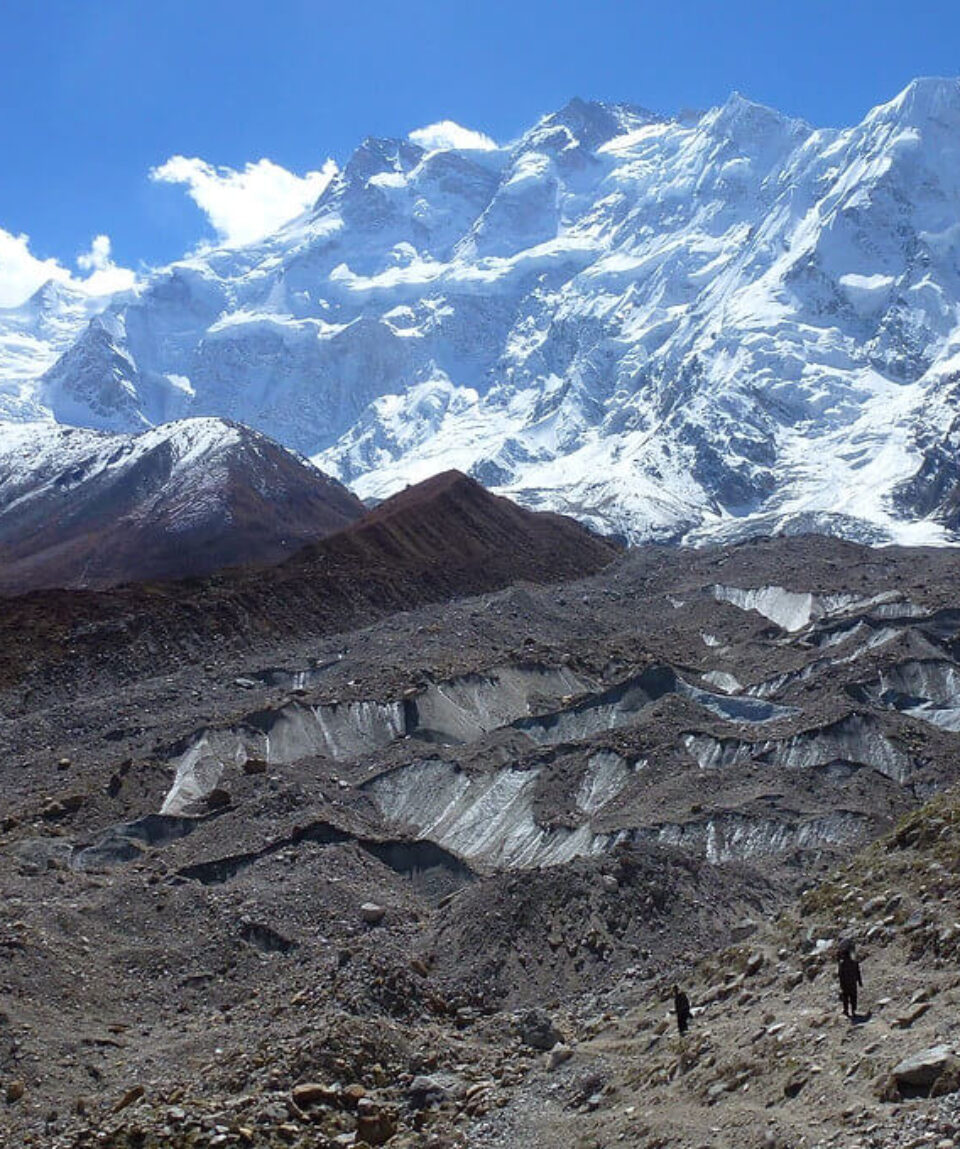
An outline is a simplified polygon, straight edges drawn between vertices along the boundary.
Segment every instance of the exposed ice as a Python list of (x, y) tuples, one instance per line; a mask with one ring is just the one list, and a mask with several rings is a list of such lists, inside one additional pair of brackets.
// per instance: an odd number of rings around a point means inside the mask
[(450, 762), (432, 759), (405, 766), (375, 779), (364, 786), (384, 815), (399, 827), (411, 826), (420, 838), (429, 839), (473, 862), (499, 868), (562, 864), (577, 856), (603, 852), (613, 842), (613, 835), (595, 833), (587, 822), (575, 829), (542, 827), (534, 818), (534, 794), (540, 771), (505, 769), (471, 777)]
[(813, 619), (831, 615), (846, 610), (858, 602), (857, 596), (850, 594), (815, 595), (808, 592), (794, 592), (778, 586), (768, 586), (750, 589), (718, 585), (713, 588), (717, 601), (727, 602), (743, 610), (754, 610), (789, 632), (796, 632), (807, 626)]
[(915, 768), (910, 756), (901, 751), (885, 736), (877, 720), (854, 714), (831, 725), (797, 734), (787, 739), (752, 742), (736, 739), (718, 739), (705, 734), (687, 734), (683, 743), (702, 769), (720, 769), (753, 760), (784, 770), (817, 768), (838, 761), (854, 762), (875, 769), (898, 783), (906, 783)]

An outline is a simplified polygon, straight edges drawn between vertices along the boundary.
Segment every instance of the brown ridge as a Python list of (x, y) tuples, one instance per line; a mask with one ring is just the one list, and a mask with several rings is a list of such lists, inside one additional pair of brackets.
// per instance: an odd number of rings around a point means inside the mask
[(346, 630), (397, 610), (498, 589), (521, 580), (544, 583), (595, 573), (621, 553), (615, 545), (562, 516), (530, 512), (494, 495), (459, 472), (447, 472), (410, 488), (377, 507), (357, 523), (308, 547), (277, 567), (229, 569), (211, 577), (156, 584), (139, 583), (102, 591), (44, 591), (0, 601), (0, 688), (29, 677), (63, 689), (80, 688), (90, 673), (104, 673), (121, 679), (207, 658), (213, 653), (250, 648), (265, 640), (286, 635), (307, 636)]

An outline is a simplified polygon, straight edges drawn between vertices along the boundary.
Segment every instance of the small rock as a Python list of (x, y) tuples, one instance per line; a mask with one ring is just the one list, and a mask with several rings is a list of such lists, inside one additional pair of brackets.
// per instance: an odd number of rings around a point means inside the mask
[(897, 1028), (906, 1029), (910, 1027), (931, 1008), (930, 1002), (922, 1002), (906, 1013), (894, 1019), (892, 1025)]
[(756, 921), (748, 917), (743, 919), (732, 927), (730, 934), (732, 943), (737, 943), (745, 940), (753, 935), (757, 931), (758, 926)]
[(338, 1093), (327, 1084), (311, 1082), (295, 1085), (292, 1091), (292, 1097), (294, 1102), (299, 1108), (304, 1109), (323, 1103), (329, 1104), (334, 1102)]
[(424, 1075), (419, 1075), (414, 1078), (407, 1089), (407, 1096), (412, 1108), (421, 1109), (438, 1104), (445, 1100), (447, 1096), (447, 1087), (436, 1077)]
[(547, 1056), (547, 1068), (551, 1071), (557, 1068), (572, 1058), (574, 1051), (570, 1046), (561, 1043), (556, 1045), (549, 1052)]
[(145, 1090), (142, 1084), (129, 1088), (114, 1106), (111, 1111), (114, 1114), (118, 1113), (127, 1108), (142, 1098), (145, 1094)]
[(801, 1073), (796, 1073), (785, 1084), (783, 1088), (784, 1096), (789, 1099), (796, 1097), (802, 1090), (808, 1081), (807, 1075)]
[(366, 1096), (366, 1090), (362, 1084), (354, 1083), (345, 1087), (341, 1092), (343, 1104), (348, 1108), (356, 1109), (359, 1104), (360, 1100)]
[(764, 963), (764, 955), (759, 951), (755, 951), (748, 957), (745, 971), (748, 976), (753, 976), (761, 969)]
[(372, 1112), (362, 1113), (358, 1116), (356, 1133), (358, 1138), (372, 1146), (383, 1145), (397, 1133), (397, 1120), (394, 1115), (384, 1110), (378, 1112)]
[(22, 1099), (25, 1093), (25, 1083), (21, 1080), (15, 1080), (8, 1083), (5, 1093), (5, 1099), (7, 1104), (14, 1104)]
[(386, 907), (373, 902), (366, 902), (361, 905), (360, 910), (361, 919), (366, 923), (371, 925), (380, 923), (386, 915)]

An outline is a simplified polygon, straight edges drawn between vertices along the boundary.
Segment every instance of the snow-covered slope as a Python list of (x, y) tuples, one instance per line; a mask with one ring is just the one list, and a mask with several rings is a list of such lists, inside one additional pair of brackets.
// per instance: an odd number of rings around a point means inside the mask
[(105, 309), (110, 302), (109, 297), (90, 296), (51, 279), (19, 307), (0, 308), (0, 419), (29, 420), (38, 418), (44, 412), (37, 403), (35, 380), (54, 363), (76, 338), (93, 315)]
[(348, 526), (362, 515), (364, 506), (341, 485), (257, 432), (213, 418), (194, 418), (132, 435), (62, 427), (49, 422), (0, 425), (0, 593), (20, 592), (46, 586), (95, 587), (123, 581), (202, 574), (233, 563), (276, 562), (308, 543)]
[(818, 130), (737, 96), (700, 116), (670, 120), (636, 108), (573, 101), (506, 147), (464, 135), (469, 146), (426, 149), (411, 141), (368, 139), (309, 211), (258, 245), (197, 255), (155, 275), (143, 289), (95, 318), (33, 388), (35, 403), (63, 422), (127, 431), (191, 414), (216, 414), (247, 423), (306, 453), (365, 497), (380, 497), (445, 468), (457, 467), (530, 506), (564, 511), (632, 538), (726, 539), (749, 531), (820, 529), (864, 538), (938, 543), (952, 538), (959, 518), (954, 491), (960, 442), (960, 80), (924, 78), (847, 130)]

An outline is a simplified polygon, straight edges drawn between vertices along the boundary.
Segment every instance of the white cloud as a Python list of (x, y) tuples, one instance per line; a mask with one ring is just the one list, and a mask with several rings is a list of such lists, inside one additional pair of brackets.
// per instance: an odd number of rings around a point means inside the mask
[(67, 282), (71, 279), (70, 272), (53, 259), (38, 260), (29, 250), (29, 238), (26, 234), (15, 235), (0, 228), (0, 306), (16, 306), (26, 299), (44, 283), (51, 279)]
[(175, 155), (150, 172), (151, 179), (157, 182), (185, 185), (191, 198), (206, 215), (222, 243), (234, 247), (261, 239), (310, 206), (337, 173), (336, 163), (329, 159), (321, 170), (308, 172), (300, 176), (266, 159), (247, 164), (243, 170), (212, 166), (202, 159)]
[(91, 272), (102, 270), (112, 265), (111, 254), (112, 245), (109, 236), (101, 234), (94, 237), (89, 252), (80, 254), (77, 258), (77, 266), (83, 271)]
[(414, 143), (428, 150), (464, 149), (469, 150), (495, 150), (498, 146), (494, 140), (482, 133), (468, 129), (450, 120), (444, 120), (409, 132), (409, 139)]
[(92, 295), (102, 295), (128, 289), (134, 284), (136, 277), (134, 271), (116, 266), (110, 257), (111, 245), (109, 236), (101, 235), (94, 238), (89, 252), (78, 257), (77, 264), (80, 270), (92, 273), (83, 278), (77, 277), (54, 258), (40, 259), (31, 252), (29, 236), (24, 234), (14, 235), (0, 227), (0, 307), (18, 306), (47, 281), (55, 280)]
[(82, 281), (83, 288), (91, 294), (104, 295), (129, 289), (135, 284), (136, 276), (132, 270), (118, 267), (111, 258), (112, 245), (109, 235), (99, 234), (93, 238), (89, 252), (78, 255), (76, 262), (79, 269), (90, 273), (86, 279)]

